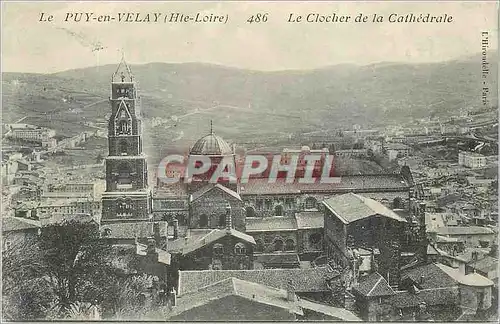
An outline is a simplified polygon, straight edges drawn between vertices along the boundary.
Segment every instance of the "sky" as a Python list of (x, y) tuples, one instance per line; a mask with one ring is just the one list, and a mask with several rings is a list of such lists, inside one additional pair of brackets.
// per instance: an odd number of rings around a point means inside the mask
[[(123, 52), (128, 62), (134, 64), (157, 62), (175, 63), (188, 62), (202, 62), (258, 70), (310, 69), (339, 64), (356, 64), (363, 65), (387, 61), (416, 63), (444, 61), (476, 54), (481, 51), (481, 32), (489, 32), (489, 49), (497, 49), (498, 8), (495, 1), (456, 2), (444, 1), (439, 3), (417, 2), (289, 2), (238, 1), (232, 2), (151, 2), (132, 3), (122, 2), (8, 2), (2, 1), (2, 71), (7, 72), (25, 72), (48, 73), (91, 66), (118, 63)], [(95, 22), (64, 22), (66, 13), (91, 12), (97, 15), (114, 15), (128, 12), (144, 14), (157, 12), (163, 15), (178, 12), (186, 14), (228, 14), (228, 24), (190, 24)], [(392, 13), (404, 15), (411, 13), (438, 15), (447, 14), (453, 16), (453, 22), (448, 24), (412, 23), (287, 23), (290, 13), (304, 16), (310, 13), (349, 15), (353, 18), (360, 13), (372, 17), (374, 13), (386, 17)], [(245, 21), (256, 13), (268, 13), (267, 23), (250, 24)], [(54, 22), (39, 22), (41, 12), (54, 15)], [(93, 52), (88, 43), (101, 42), (106, 49)], [(83, 38), (75, 37), (70, 33), (83, 34)]]

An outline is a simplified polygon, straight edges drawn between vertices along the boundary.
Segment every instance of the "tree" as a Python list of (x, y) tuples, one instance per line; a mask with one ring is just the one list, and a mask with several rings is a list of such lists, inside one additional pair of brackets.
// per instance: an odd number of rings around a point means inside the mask
[[(132, 315), (151, 314), (148, 318), (158, 319), (165, 314), (165, 309), (156, 304), (152, 307), (138, 303), (140, 295), (145, 296), (144, 292), (151, 286), (143, 283), (151, 279), (143, 278), (134, 270), (137, 259), (134, 246), (127, 249), (129, 253), (124, 256), (107, 241), (101, 238), (96, 222), (66, 221), (59, 224), (42, 227), (38, 238), (21, 243), (3, 252), (3, 310), (4, 318), (10, 320), (41, 320), (68, 319), (91, 320), (100, 318), (102, 313), (110, 319), (119, 315)], [(125, 314), (124, 309), (131, 311)]]
[(112, 280), (115, 271), (111, 264), (111, 245), (101, 239), (97, 224), (92, 221), (84, 223), (76, 221), (66, 221), (61, 224), (56, 224), (42, 228), (40, 236), (40, 247), (44, 264), (43, 272), (49, 277), (54, 289), (58, 305), (65, 308), (78, 301), (95, 303), (100, 302), (106, 297), (106, 288)]
[(54, 294), (50, 286), (46, 280), (39, 275), (43, 269), (43, 261), (41, 257), (37, 239), (32, 239), (23, 241), (14, 241), (10, 248), (2, 250), (2, 303), (3, 319), (11, 321), (28, 320), (36, 320), (44, 318), (47, 309), (52, 308), (52, 302)]

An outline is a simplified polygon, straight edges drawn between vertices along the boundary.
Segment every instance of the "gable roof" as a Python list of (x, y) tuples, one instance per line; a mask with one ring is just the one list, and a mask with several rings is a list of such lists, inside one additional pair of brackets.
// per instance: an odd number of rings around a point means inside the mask
[(171, 253), (180, 253), (184, 255), (190, 253), (199, 249), (213, 242), (214, 242), (227, 235), (230, 235), (248, 243), (256, 245), (255, 239), (251, 236), (247, 234), (241, 232), (235, 229), (213, 229), (205, 234), (199, 235), (195, 235), (183, 238), (178, 239), (174, 241), (169, 242), (167, 246), (167, 250)]
[(429, 264), (420, 265), (407, 270), (403, 270), (401, 276), (402, 280), (406, 280), (408, 279), (415, 283), (419, 289), (445, 288), (450, 287), (457, 287), (457, 282), (449, 276), (435, 263), (431, 263)]
[(387, 299), (388, 303), (394, 307), (399, 308), (405, 308), (416, 307), (423, 303), (429, 306), (436, 305), (444, 305), (457, 304), (459, 301), (459, 287), (446, 287), (448, 288), (423, 289), (418, 291), (418, 293), (414, 293), (407, 291), (398, 291)]
[(378, 272), (374, 272), (361, 280), (358, 284), (353, 287), (353, 290), (366, 297), (389, 296), (395, 294), (394, 290), (390, 287), (388, 283)]
[(207, 193), (216, 188), (233, 197), (236, 199), (241, 201), (241, 198), (239, 194), (228, 188), (220, 184), (209, 184), (194, 192), (191, 196), (191, 202), (192, 202), (200, 198)]
[(180, 295), (197, 290), (198, 287), (208, 285), (224, 279), (232, 277), (280, 289), (287, 288), (287, 283), (291, 280), (296, 292), (320, 292), (329, 291), (327, 281), (339, 276), (339, 272), (333, 270), (328, 266), (323, 267), (319, 267), (307, 269), (274, 269), (252, 270), (206, 270), (184, 271), (179, 271), (179, 280), (178, 289)]
[(462, 274), (458, 269), (455, 269), (442, 264), (436, 264), (441, 270), (454, 280), (462, 285), (478, 287), (486, 287), (494, 285), (493, 281), (477, 273), (471, 273), (467, 275)]
[(397, 214), (382, 204), (372, 199), (364, 197), (360, 195), (351, 193), (341, 195), (332, 197), (322, 202), (328, 210), (329, 210), (345, 224), (347, 224), (366, 218), (378, 215), (382, 216), (401, 222), (406, 222), (406, 220), (402, 218)]
[(3, 217), (2, 222), (2, 232), (20, 231), (24, 230), (35, 229), (40, 228), (41, 224), (40, 221), (34, 220), (18, 217)]
[(324, 314), (328, 316), (333, 317), (342, 321), (350, 322), (353, 321), (359, 322), (363, 320), (350, 311), (344, 308), (340, 308), (322, 304), (314, 302), (300, 298), (298, 302), (300, 306), (304, 309), (314, 311), (314, 312)]
[(246, 281), (232, 277), (230, 277), (198, 289), (189, 293), (180, 296), (177, 300), (177, 304), (172, 310), (169, 316), (176, 316), (191, 309), (202, 306), (231, 295), (238, 296), (251, 301), (289, 310), (289, 311), (299, 315), (303, 315), (302, 309), (296, 301), (291, 301), (287, 299), (287, 294), (286, 290), (278, 289), (255, 283)]

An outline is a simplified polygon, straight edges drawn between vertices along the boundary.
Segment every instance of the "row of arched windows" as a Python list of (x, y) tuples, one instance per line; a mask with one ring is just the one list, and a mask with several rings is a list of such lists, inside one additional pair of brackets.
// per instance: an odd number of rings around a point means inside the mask
[[(291, 251), (295, 251), (296, 246), (295, 245), (295, 241), (292, 239), (286, 239), (284, 242), (282, 239), (278, 238), (273, 241), (273, 251), (276, 252)], [(256, 242), (256, 252), (264, 252), (265, 248), (265, 247), (264, 243), (262, 239), (257, 239)]]
[[(242, 243), (236, 243), (234, 247), (234, 253), (237, 255), (246, 255), (247, 251), (245, 245)], [(224, 253), (224, 245), (223, 245), (219, 243), (215, 243), (213, 247), (213, 255), (216, 256), (222, 256)]]
[[(312, 197), (308, 197), (305, 201), (305, 206), (304, 204), (305, 209), (313, 209), (318, 207), (316, 198)], [(284, 209), (283, 205), (279, 204), (274, 207), (274, 216), (284, 216)], [(255, 207), (251, 206), (247, 206), (249, 207), (246, 207), (246, 217), (256, 217)]]

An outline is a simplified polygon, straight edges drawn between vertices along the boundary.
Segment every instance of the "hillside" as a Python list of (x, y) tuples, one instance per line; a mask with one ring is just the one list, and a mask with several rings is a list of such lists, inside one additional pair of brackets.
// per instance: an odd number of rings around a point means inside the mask
[[(342, 65), (307, 71), (258, 72), (198, 63), (173, 64), (157, 63), (131, 66), (139, 84), (144, 117), (147, 121), (154, 117), (168, 118), (221, 105), (227, 105), (187, 116), (176, 123), (170, 122), (167, 126), (145, 127), (150, 141), (148, 146), (158, 147), (161, 143), (186, 146), (209, 130), (209, 119), (213, 119), (215, 131), (230, 141), (241, 143), (255, 142), (262, 143), (271, 138), (287, 138), (290, 134), (330, 129), (351, 128), (353, 123), (372, 126), (403, 122), (411, 117), (423, 117), (431, 114), (447, 116), (464, 107), (479, 107), (481, 103), (481, 58), (476, 56), (448, 62), (427, 64), (409, 64), (383, 63), (366, 66)], [(54, 128), (61, 134), (70, 135), (85, 129), (84, 121), (104, 122), (109, 109), (108, 102), (110, 77), (117, 66), (108, 65), (67, 71), (49, 75), (10, 73), (3, 73), (3, 122), (13, 122), (24, 116), (30, 116), (25, 122), (33, 122)], [(491, 101), (496, 100), (496, 83), (491, 83)], [(490, 63), (496, 62), (496, 52), (489, 55)], [(489, 75), (496, 76), (496, 64)]]

